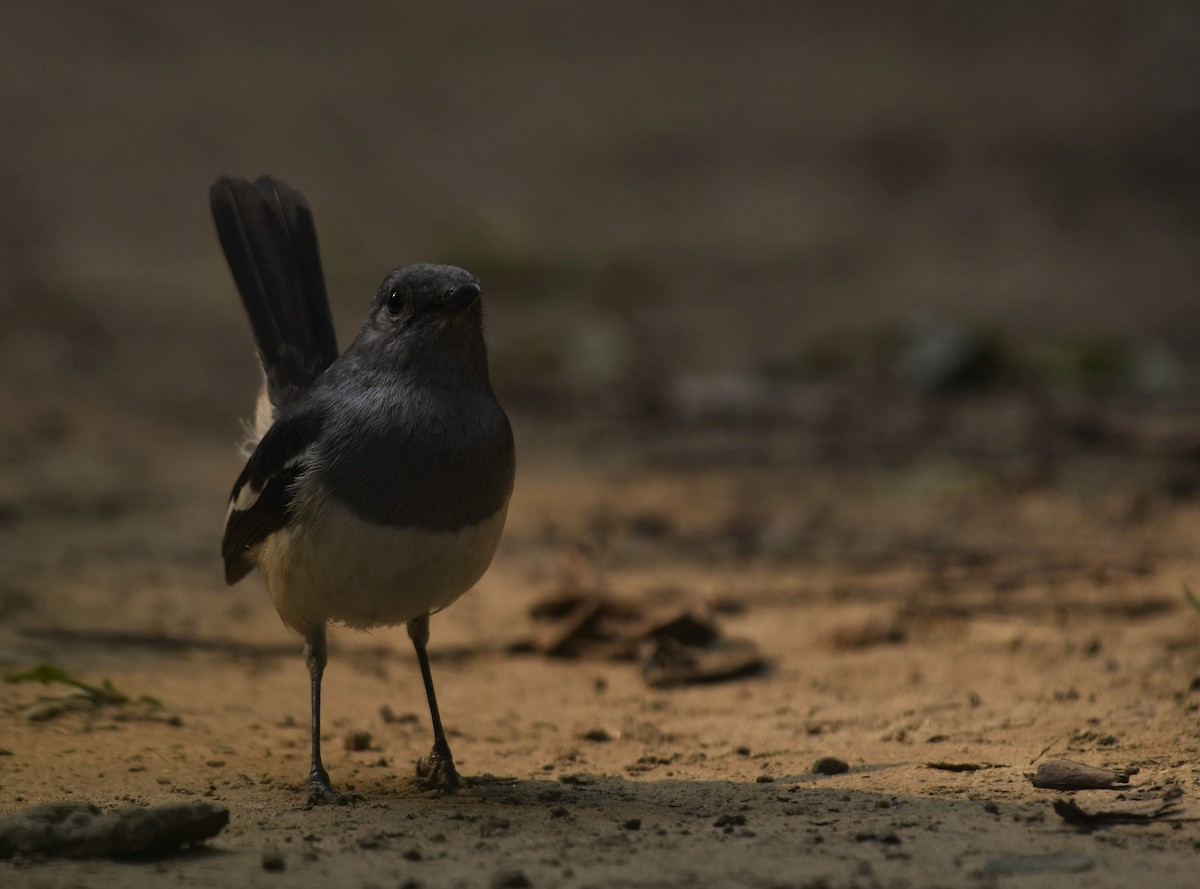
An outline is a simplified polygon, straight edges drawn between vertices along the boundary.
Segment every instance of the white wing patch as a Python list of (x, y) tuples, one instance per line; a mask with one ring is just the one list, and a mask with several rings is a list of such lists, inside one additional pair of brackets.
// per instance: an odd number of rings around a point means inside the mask
[(261, 489), (255, 489), (252, 484), (247, 483), (238, 490), (235, 498), (231, 499), (226, 519), (236, 511), (244, 512), (249, 510), (258, 500), (261, 493)]
[[(251, 509), (258, 500), (262, 492), (262, 487), (256, 487), (252, 482), (248, 482), (236, 491), (230, 502), (226, 517), (226, 522), (234, 512), (245, 512)], [(308, 461), (312, 454), (313, 448), (309, 447), (286, 462), (280, 469), (278, 474), (282, 474)]]

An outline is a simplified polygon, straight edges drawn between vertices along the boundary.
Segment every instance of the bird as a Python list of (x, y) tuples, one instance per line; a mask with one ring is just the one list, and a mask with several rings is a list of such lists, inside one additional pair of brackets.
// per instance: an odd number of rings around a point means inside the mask
[(218, 238), (251, 327), (263, 378), (245, 451), (249, 455), (232, 488), (221, 547), (227, 584), (235, 584), (257, 568), (283, 624), (302, 635), (311, 691), (311, 766), (307, 782), (308, 806), (359, 802), (362, 796), (334, 789), (320, 753), (321, 698), (329, 625), (360, 629), (406, 625), (420, 667), (434, 732), (431, 753), (416, 763), (424, 787), (453, 792), (462, 783), (440, 717), (427, 651), (430, 619), (474, 586), (491, 564), (503, 531), (516, 471), (513, 429), (490, 384), (479, 279), (459, 267), (419, 262), (389, 270), (375, 293), (358, 336), (339, 356), (312, 212), (305, 198), (281, 179), (265, 175), (253, 180), (224, 176), (212, 183), (208, 199)]

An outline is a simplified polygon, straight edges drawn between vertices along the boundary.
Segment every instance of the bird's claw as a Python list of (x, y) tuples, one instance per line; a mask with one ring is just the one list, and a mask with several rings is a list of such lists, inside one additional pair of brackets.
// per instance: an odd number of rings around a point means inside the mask
[(449, 750), (439, 750), (436, 746), (428, 756), (418, 759), (416, 766), (416, 773), (423, 789), (435, 789), (452, 792), (458, 789), (461, 784), (461, 779)]
[(333, 805), (342, 806), (354, 804), (363, 801), (363, 797), (356, 792), (344, 793), (338, 792), (332, 786), (326, 772), (322, 771), (315, 771), (310, 775), (308, 783), (309, 793), (307, 804), (309, 808), (320, 805)]

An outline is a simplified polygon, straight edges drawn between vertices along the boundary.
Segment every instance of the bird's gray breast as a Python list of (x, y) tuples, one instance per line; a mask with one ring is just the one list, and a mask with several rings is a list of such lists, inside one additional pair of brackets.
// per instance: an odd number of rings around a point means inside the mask
[(314, 469), (326, 490), (358, 517), (373, 524), (424, 529), (431, 531), (455, 531), (490, 518), (506, 505), (512, 490), (515, 465), (512, 431), (508, 419), (489, 389), (468, 389), (411, 388), (362, 392), (342, 405), (320, 441)]

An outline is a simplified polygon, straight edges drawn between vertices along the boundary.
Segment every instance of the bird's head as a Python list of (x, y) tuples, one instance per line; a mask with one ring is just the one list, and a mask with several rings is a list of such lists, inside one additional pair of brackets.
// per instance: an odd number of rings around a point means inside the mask
[(459, 267), (420, 263), (395, 269), (386, 276), (378, 289), (360, 338), (368, 340), (374, 350), (382, 350), (402, 368), (419, 367), (437, 375), (457, 377), (479, 373), (487, 380), (487, 362), (482, 327), (481, 287), (476, 277)]

